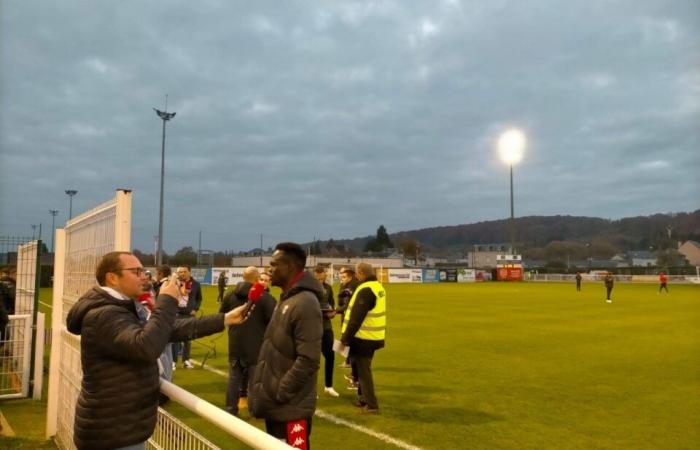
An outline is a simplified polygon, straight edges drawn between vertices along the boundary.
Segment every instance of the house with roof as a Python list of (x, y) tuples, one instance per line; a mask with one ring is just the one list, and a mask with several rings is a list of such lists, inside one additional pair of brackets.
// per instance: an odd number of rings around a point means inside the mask
[(679, 242), (678, 252), (683, 255), (690, 265), (696, 266), (700, 266), (700, 243), (695, 241), (689, 240), (681, 244)]

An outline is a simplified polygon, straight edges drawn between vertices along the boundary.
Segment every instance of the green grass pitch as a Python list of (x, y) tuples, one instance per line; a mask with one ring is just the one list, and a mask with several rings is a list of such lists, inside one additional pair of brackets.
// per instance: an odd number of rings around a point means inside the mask
[[(671, 295), (657, 295), (655, 284), (616, 284), (612, 304), (606, 304), (602, 283), (584, 283), (581, 294), (570, 284), (518, 283), (483, 283), (477, 284), (387, 285), (388, 305), (387, 347), (376, 354), (373, 365), (376, 387), (382, 412), (380, 416), (363, 416), (351, 404), (355, 394), (346, 385), (336, 358), (335, 387), (342, 395), (337, 400), (320, 394), (318, 409), (425, 449), (499, 448), (506, 449), (577, 448), (694, 449), (700, 439), (700, 286), (671, 286)], [(311, 440), (315, 448), (368, 450), (393, 447), (386, 442), (315, 417)], [(227, 379), (198, 368), (190, 371), (177, 369), (174, 382), (222, 407)], [(212, 426), (193, 417), (194, 427), (223, 448), (246, 448)], [(215, 340), (219, 354), (208, 363), (226, 371), (226, 335)], [(208, 313), (217, 309), (215, 288), (205, 288), (205, 308)], [(194, 344), (194, 357), (201, 360), (206, 349)], [(193, 416), (175, 404), (171, 409), (188, 418)], [(263, 427), (262, 421), (250, 420), (253, 425)], [(322, 394), (322, 378), (319, 373), (319, 390)]]
[[(376, 387), (382, 411), (380, 416), (361, 416), (351, 404), (355, 391), (348, 391), (336, 358), (335, 386), (342, 397), (335, 399), (322, 395), (322, 377), (319, 373), (319, 410), (424, 449), (696, 449), (700, 438), (700, 286), (670, 285), (671, 295), (657, 294), (655, 284), (615, 284), (612, 304), (605, 303), (603, 283), (584, 283), (582, 292), (577, 294), (573, 284), (517, 283), (462, 284), (386, 285), (388, 296), (387, 347), (377, 353), (373, 364)], [(317, 417), (313, 423), (312, 444), (315, 449), (375, 449), (398, 448), (367, 435)], [(198, 368), (191, 370), (177, 369), (174, 382), (220, 407), (225, 401), (226, 378)], [(247, 448), (219, 429), (172, 402), (167, 408), (223, 449)], [(207, 364), (227, 371), (227, 335), (202, 338), (202, 343), (216, 343), (218, 355)], [(28, 401), (7, 402), (1, 407), (10, 421), (27, 409)], [(215, 287), (205, 287), (204, 310), (208, 313), (218, 310)], [(195, 343), (192, 357), (201, 361), (207, 349)], [(31, 430), (16, 420), (18, 434), (33, 437)], [(243, 409), (242, 418), (263, 429), (263, 421), (250, 419)], [(42, 301), (50, 303), (50, 290), (42, 290)]]

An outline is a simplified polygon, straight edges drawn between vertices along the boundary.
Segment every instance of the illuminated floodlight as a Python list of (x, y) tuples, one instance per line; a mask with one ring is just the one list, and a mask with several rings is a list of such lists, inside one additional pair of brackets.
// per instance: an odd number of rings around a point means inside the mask
[(513, 128), (508, 130), (501, 135), (498, 141), (498, 149), (499, 155), (502, 161), (510, 165), (517, 164), (522, 159), (526, 143), (526, 138), (524, 133), (521, 130)]

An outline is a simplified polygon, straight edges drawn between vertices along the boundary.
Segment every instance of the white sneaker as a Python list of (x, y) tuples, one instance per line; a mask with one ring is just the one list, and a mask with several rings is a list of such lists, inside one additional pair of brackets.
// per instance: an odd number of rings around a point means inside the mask
[(189, 360), (185, 360), (183, 363), (183, 367), (187, 369), (193, 369), (194, 367)]
[(612, 300), (608, 299), (605, 301), (608, 303), (612, 303)]
[(324, 390), (324, 392), (332, 397), (339, 397), (339, 393), (336, 391), (335, 391), (333, 387), (325, 387)]
[(174, 361), (172, 364), (172, 370), (175, 371), (176, 369), (176, 364)]

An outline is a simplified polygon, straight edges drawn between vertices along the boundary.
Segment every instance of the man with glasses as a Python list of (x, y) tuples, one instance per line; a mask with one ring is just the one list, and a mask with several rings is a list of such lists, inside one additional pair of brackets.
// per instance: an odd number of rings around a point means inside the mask
[(78, 449), (108, 448), (113, 449), (145, 449), (146, 441), (154, 431), (159, 397), (159, 370), (157, 360), (169, 341), (192, 339), (222, 331), (225, 325), (241, 324), (245, 319), (244, 307), (237, 308), (226, 314), (216, 314), (196, 319), (192, 316), (176, 320), (179, 291), (177, 283), (172, 277), (162, 284), (154, 309), (148, 320), (139, 315), (135, 301), (142, 294), (146, 281), (145, 272), (139, 260), (129, 252), (110, 252), (101, 259), (96, 269), (96, 277), (98, 284), (81, 297), (70, 310), (67, 317), (67, 330), (81, 337), (81, 362), (83, 374), (81, 389), (76, 405), (74, 429), (74, 443)]
[[(200, 283), (191, 276), (191, 266), (184, 265), (177, 268), (177, 276), (180, 283), (180, 293), (178, 297), (178, 318), (185, 318), (196, 315), (202, 303), (202, 292)], [(175, 369), (179, 354), (182, 354), (183, 367), (187, 369), (192, 369), (195, 367), (190, 363), (191, 339), (184, 340), (186, 341), (174, 343), (172, 347), (173, 357), (173, 370)]]

